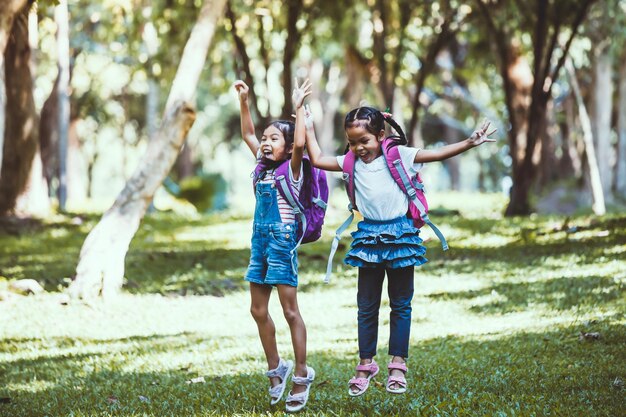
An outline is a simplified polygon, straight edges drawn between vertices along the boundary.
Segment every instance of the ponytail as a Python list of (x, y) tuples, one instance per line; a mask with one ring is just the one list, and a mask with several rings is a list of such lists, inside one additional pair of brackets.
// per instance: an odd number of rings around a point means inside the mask
[(365, 106), (354, 109), (347, 114), (344, 123), (344, 127), (345, 129), (359, 125), (363, 126), (368, 132), (377, 136), (382, 129), (383, 131), (385, 127), (384, 122), (388, 123), (395, 131), (398, 135), (391, 135), (387, 137), (394, 140), (394, 145), (407, 145), (408, 141), (404, 132), (400, 126), (392, 117), (391, 113), (382, 112), (374, 108)]
[(385, 122), (387, 122), (399, 135), (390, 135), (389, 138), (393, 138), (397, 145), (407, 145), (408, 141), (405, 134), (403, 130), (400, 126), (392, 117), (391, 113), (381, 113)]

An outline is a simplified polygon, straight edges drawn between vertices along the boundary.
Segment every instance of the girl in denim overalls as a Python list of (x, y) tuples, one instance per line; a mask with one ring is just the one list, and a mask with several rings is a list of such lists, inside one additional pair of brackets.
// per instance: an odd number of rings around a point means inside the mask
[[(390, 324), (389, 355), (393, 356), (388, 366), (387, 392), (399, 394), (406, 392), (407, 384), (405, 376), (407, 369), (405, 361), (408, 356), (413, 291), (414, 267), (426, 263), (425, 250), (417, 229), (406, 215), (409, 203), (408, 198), (395, 182), (386, 164), (380, 144), (385, 137), (385, 121), (397, 131), (398, 150), (403, 164), (410, 176), (416, 175), (425, 162), (440, 161), (461, 153), (485, 142), (495, 141), (487, 138), (495, 131), (487, 133), (489, 123), (485, 123), (466, 140), (432, 150), (422, 150), (406, 146), (407, 140), (401, 128), (390, 115), (370, 107), (361, 107), (348, 112), (344, 124), (349, 149), (356, 155), (354, 177), (356, 204), (364, 218), (358, 225), (357, 231), (352, 233), (353, 241), (344, 263), (358, 267), (358, 335), (360, 362), (356, 368), (356, 376), (349, 381), (349, 395), (354, 396), (362, 395), (367, 389), (370, 381), (380, 370), (373, 358), (376, 353), (379, 311), (384, 277), (388, 278), (388, 293), (391, 307)], [(345, 156), (323, 156), (314, 133), (307, 122), (307, 149), (313, 165), (321, 169), (332, 171), (342, 171)]]
[(303, 101), (310, 93), (310, 84), (308, 80), (299, 88), (297, 79), (292, 97), (296, 115), (296, 123), (281, 120), (273, 122), (266, 128), (259, 143), (256, 136), (248, 105), (248, 86), (242, 81), (235, 81), (234, 86), (239, 95), (243, 139), (264, 169), (255, 181), (256, 205), (254, 219), (250, 262), (245, 279), (250, 282), (251, 304), (251, 313), (256, 322), (269, 370), (266, 374), (270, 379), (270, 402), (273, 406), (281, 400), (288, 378), (294, 367), (293, 361), (281, 359), (277, 350), (274, 324), (268, 310), (269, 300), (273, 286), (277, 287), (284, 315), (290, 328), (295, 360), (295, 370), (292, 377), (293, 387), (286, 400), (286, 411), (298, 411), (306, 405), (310, 387), (315, 375), (314, 370), (306, 364), (306, 328), (299, 311), (297, 300), (297, 227), (295, 213), (278, 192), (275, 185), (274, 169), (286, 160), (290, 160), (289, 178), (295, 190), (299, 191), (302, 185), (302, 161), (305, 144), (305, 134)]

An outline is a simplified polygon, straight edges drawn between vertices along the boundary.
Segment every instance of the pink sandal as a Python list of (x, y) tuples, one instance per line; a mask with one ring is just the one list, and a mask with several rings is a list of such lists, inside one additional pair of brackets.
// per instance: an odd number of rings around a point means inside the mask
[[(405, 376), (395, 376), (389, 375), (387, 381), (386, 390), (391, 393), (397, 394), (401, 394), (406, 392), (407, 388), (407, 382)], [(388, 364), (388, 370), (390, 371), (394, 369), (400, 370), (406, 375), (408, 369), (405, 363), (396, 363), (392, 362)], [(401, 386), (394, 389), (390, 387), (394, 384)]]
[[(369, 386), (370, 381), (373, 377), (377, 375), (379, 371), (379, 366), (373, 359), (372, 362), (368, 364), (360, 364), (356, 366), (356, 371), (369, 372), (369, 375), (366, 377), (353, 377), (349, 382), (350, 388), (349, 386), (348, 392), (350, 396), (359, 396), (365, 393)], [(353, 384), (359, 390), (353, 393), (352, 386)]]

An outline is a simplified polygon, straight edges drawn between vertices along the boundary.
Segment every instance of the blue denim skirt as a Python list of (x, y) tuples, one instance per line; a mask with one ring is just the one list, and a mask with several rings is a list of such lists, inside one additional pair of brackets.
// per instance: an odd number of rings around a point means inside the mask
[(359, 267), (376, 267), (383, 266), (387, 268), (400, 268), (424, 264), (428, 260), (424, 257), (426, 249), (422, 244), (422, 240), (419, 236), (419, 230), (413, 226), (412, 219), (403, 216), (398, 218), (386, 221), (378, 221), (366, 219), (358, 223), (358, 229), (352, 233), (353, 241), (344, 261), (348, 265)]

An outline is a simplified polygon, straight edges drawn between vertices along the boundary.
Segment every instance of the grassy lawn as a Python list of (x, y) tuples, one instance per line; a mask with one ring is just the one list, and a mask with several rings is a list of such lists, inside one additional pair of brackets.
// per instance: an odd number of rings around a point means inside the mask
[[(356, 301), (356, 270), (339, 264), (350, 236), (345, 237), (336, 259), (335, 273), (329, 286), (322, 283), (330, 241), (345, 212), (339, 209), (331, 211), (323, 240), (301, 248), (299, 301), (308, 329), (309, 361), (317, 373), (309, 404), (300, 415), (323, 416), (626, 416), (626, 215), (502, 219), (499, 215), (503, 203), (498, 196), (449, 194), (434, 203), (452, 211), (431, 214), (448, 239), (452, 250), (443, 253), (435, 240), (427, 241), (429, 263), (417, 269), (407, 395), (386, 394), (382, 373), (364, 397), (352, 398), (347, 395), (347, 383), (357, 362)], [(87, 215), (61, 216), (49, 221), (0, 224), (0, 316), (0, 416), (223, 416), (284, 416), (284, 403), (269, 407), (264, 358), (254, 322), (250, 316), (247, 288), (242, 279), (249, 257), (250, 219), (229, 214), (190, 218), (156, 212), (147, 216), (128, 253), (125, 291), (118, 299), (90, 304), (64, 302), (60, 292), (71, 279), (82, 241), (98, 218)], [(289, 333), (276, 296), (270, 301), (281, 355), (291, 358)], [(36, 278), (48, 292), (34, 296), (6, 296), (10, 280)], [(385, 294), (381, 314), (378, 362), (387, 362), (388, 304)], [(581, 333), (599, 333), (598, 339)]]

